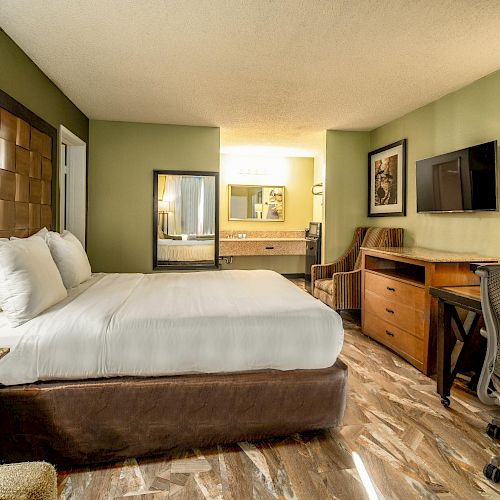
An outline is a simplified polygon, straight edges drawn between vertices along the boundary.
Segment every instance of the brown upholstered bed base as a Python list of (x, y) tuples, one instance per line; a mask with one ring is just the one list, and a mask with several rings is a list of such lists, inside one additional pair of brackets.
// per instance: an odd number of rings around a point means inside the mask
[(339, 360), (331, 368), (316, 370), (300, 370), (283, 372), (274, 370), (241, 373), (190, 375), (153, 378), (120, 378), (67, 382), (50, 382), (0, 388), (0, 459), (8, 462), (41, 459), (60, 465), (79, 465), (120, 460), (129, 457), (166, 454), (175, 450), (248, 440), (337, 426), (343, 418), (346, 399), (347, 367)]

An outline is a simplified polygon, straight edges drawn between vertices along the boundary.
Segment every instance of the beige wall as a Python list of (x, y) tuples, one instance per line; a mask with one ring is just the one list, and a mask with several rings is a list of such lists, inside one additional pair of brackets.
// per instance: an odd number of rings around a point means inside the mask
[(460, 214), (416, 214), (416, 195), (415, 164), (416, 160), (452, 151), (476, 144), (500, 138), (500, 72), (496, 72), (466, 87), (372, 131), (370, 135), (370, 149), (372, 150), (403, 138), (408, 138), (408, 152), (407, 217), (369, 218), (370, 225), (397, 226), (404, 227), (406, 231), (405, 244), (461, 252), (474, 252), (484, 255), (500, 257), (500, 212), (483, 212)]
[(326, 136), (326, 178), (324, 208), (325, 239), (324, 244), (325, 251), (324, 262), (330, 262), (340, 256), (345, 250), (352, 239), (354, 228), (365, 223), (367, 211), (367, 153), (369, 145), (369, 132), (334, 131), (329, 130)]
[[(314, 176), (314, 159), (298, 157), (269, 157), (225, 155), (221, 155), (220, 180), (220, 230), (266, 230), (303, 230), (313, 218), (313, 198), (311, 192)], [(281, 222), (271, 221), (230, 221), (228, 215), (228, 184), (285, 186), (285, 220)]]
[[(238, 232), (243, 232), (253, 230), (262, 231), (303, 230), (313, 218), (313, 199), (311, 188), (314, 181), (314, 159), (299, 157), (274, 157), (226, 155), (221, 155), (220, 186), (220, 212), (221, 230), (232, 230)], [(281, 222), (269, 221), (230, 221), (228, 215), (228, 184), (265, 185), (285, 186), (285, 220)], [(258, 257), (235, 257), (232, 264), (222, 264), (222, 269), (270, 269), (283, 274), (293, 274), (304, 273), (305, 261), (304, 256), (276, 256), (270, 257), (260, 256)]]
[(219, 128), (213, 128), (117, 122), (91, 120), (90, 125), (88, 236), (88, 253), (94, 271), (117, 272), (152, 272), (153, 191), (153, 170), (186, 170), (219, 171)]

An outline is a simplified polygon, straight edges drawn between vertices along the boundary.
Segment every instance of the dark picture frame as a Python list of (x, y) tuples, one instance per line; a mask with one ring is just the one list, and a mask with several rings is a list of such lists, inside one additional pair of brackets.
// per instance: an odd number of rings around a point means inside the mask
[[(196, 270), (219, 269), (219, 176), (219, 172), (207, 171), (169, 170), (154, 170), (153, 173), (153, 263), (153, 271), (178, 270)], [(158, 177), (161, 175), (176, 175), (199, 176), (207, 176), (214, 177), (215, 181), (215, 230), (214, 253), (214, 261), (209, 263), (170, 264), (163, 261), (158, 261), (158, 252), (157, 248), (159, 216), (158, 209)]]
[(407, 188), (406, 184), (407, 170), (407, 140), (403, 139), (375, 150), (368, 153), (368, 217), (395, 216), (406, 216), (406, 192)]

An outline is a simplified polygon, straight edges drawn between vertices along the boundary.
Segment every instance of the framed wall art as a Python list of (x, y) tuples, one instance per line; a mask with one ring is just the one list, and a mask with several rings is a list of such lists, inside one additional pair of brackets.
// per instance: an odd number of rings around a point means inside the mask
[(372, 217), (377, 216), (402, 216), (406, 215), (406, 139), (404, 139), (373, 151), (368, 154), (369, 181), (369, 199), (368, 216)]

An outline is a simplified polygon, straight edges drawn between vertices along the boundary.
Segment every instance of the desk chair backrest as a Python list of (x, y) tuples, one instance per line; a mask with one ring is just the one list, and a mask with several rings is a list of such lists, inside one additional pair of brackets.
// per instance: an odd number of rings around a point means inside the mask
[[(477, 389), (479, 399), (484, 403), (490, 405), (500, 405), (500, 345), (499, 341), (500, 323), (500, 265), (486, 265), (478, 268), (476, 272), (481, 278), (481, 301), (486, 330), (481, 333), (486, 336), (487, 342), (487, 350)], [(496, 390), (494, 391), (489, 389), (491, 381)]]

